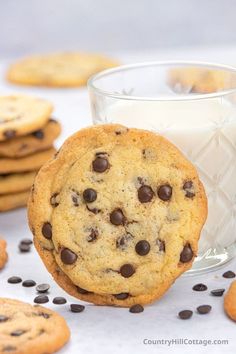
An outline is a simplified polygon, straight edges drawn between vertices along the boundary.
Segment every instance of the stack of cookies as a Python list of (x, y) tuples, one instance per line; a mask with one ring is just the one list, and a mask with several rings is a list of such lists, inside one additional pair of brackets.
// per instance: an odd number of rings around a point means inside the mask
[(33, 183), (36, 173), (45, 162), (52, 157), (56, 150), (52, 147), (53, 141), (59, 136), (61, 129), (60, 124), (51, 117), (53, 107), (51, 103), (45, 100), (24, 95), (14, 95), (10, 96), (1, 96), (0, 99), (0, 211), (5, 211), (26, 205), (30, 188)]

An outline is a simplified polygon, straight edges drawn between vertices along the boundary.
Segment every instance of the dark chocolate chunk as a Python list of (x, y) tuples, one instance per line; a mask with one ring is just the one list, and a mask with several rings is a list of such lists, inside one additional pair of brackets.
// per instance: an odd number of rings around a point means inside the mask
[(128, 278), (132, 276), (135, 272), (135, 271), (134, 267), (130, 264), (125, 264), (123, 265), (122, 265), (120, 269), (120, 273), (123, 277)]
[(8, 317), (4, 315), (0, 315), (0, 323), (5, 322), (9, 320), (9, 317)]
[(125, 221), (125, 217), (121, 209), (115, 209), (115, 211), (114, 209), (110, 215), (110, 222), (114, 225), (118, 226), (120, 225), (124, 225)]
[(78, 313), (82, 312), (83, 310), (84, 312), (85, 307), (84, 305), (76, 304), (71, 304), (70, 307), (71, 312)]
[(33, 280), (25, 280), (24, 282), (23, 280), (22, 286), (27, 287), (32, 287), (36, 285), (36, 282)]
[(191, 245), (190, 244), (186, 244), (183, 249), (180, 255), (180, 262), (185, 263), (190, 262), (193, 257), (193, 252), (191, 248)]
[(236, 276), (234, 272), (232, 271), (225, 271), (227, 272), (223, 273), (223, 277), (226, 278), (234, 278)]
[(126, 234), (120, 237), (116, 240), (116, 246), (118, 249), (125, 250), (127, 247), (129, 243), (133, 238), (133, 235), (129, 234), (131, 233), (126, 233)]
[(108, 169), (109, 165), (108, 160), (105, 158), (98, 155), (94, 161), (92, 163), (93, 169), (95, 172), (102, 173), (106, 171)]
[(3, 134), (6, 139), (11, 139), (15, 137), (16, 135), (16, 130), (12, 129), (10, 129), (5, 131), (4, 130)]
[(41, 293), (45, 293), (48, 292), (48, 291), (50, 287), (50, 285), (45, 283), (44, 283), (37, 285), (37, 286), (36, 288), (37, 292)]
[(55, 193), (51, 196), (50, 200), (50, 204), (54, 207), (57, 207), (59, 204), (59, 193)]
[(24, 334), (25, 332), (26, 334), (26, 330), (24, 330), (18, 329), (20, 330), (16, 330), (10, 333), (11, 336), (20, 336)]
[(140, 255), (140, 256), (144, 256), (148, 254), (150, 250), (150, 246), (149, 242), (145, 240), (142, 240), (140, 241), (136, 244), (135, 249), (136, 253)]
[(144, 185), (140, 187), (138, 191), (138, 198), (141, 203), (146, 203), (151, 201), (154, 195), (154, 193), (151, 187), (146, 185)]
[(51, 239), (52, 237), (52, 226), (49, 222), (45, 222), (43, 225), (42, 229), (42, 233), (45, 238), (47, 239)]
[(206, 314), (210, 312), (212, 308), (210, 305), (202, 305), (197, 307), (197, 312), (200, 314)]
[(34, 298), (34, 302), (38, 304), (41, 304), (49, 302), (49, 299), (47, 295), (39, 295)]
[(186, 320), (187, 319), (191, 318), (193, 313), (193, 311), (189, 310), (182, 310), (184, 311), (180, 311), (178, 315), (180, 319)]
[(21, 283), (22, 281), (23, 280), (19, 277), (17, 276), (13, 276), (9, 278), (8, 279), (8, 283), (13, 284)]
[(53, 299), (53, 303), (55, 304), (62, 305), (60, 304), (64, 304), (68, 301), (63, 297), (56, 297)]
[(33, 136), (38, 139), (41, 140), (44, 138), (44, 134), (43, 130), (40, 129), (32, 133)]
[(91, 231), (87, 238), (87, 242), (93, 242), (97, 240), (98, 234), (98, 230), (94, 229), (91, 229)]
[(171, 199), (172, 193), (172, 187), (170, 185), (166, 184), (167, 185), (162, 185), (159, 187), (158, 188), (157, 193), (159, 198), (164, 201), (169, 201)]
[(97, 197), (97, 193), (94, 189), (90, 188), (86, 189), (85, 189), (83, 193), (83, 197), (85, 201), (85, 202), (90, 203), (95, 201)]
[(77, 258), (77, 256), (74, 252), (67, 248), (64, 248), (61, 252), (61, 259), (64, 264), (70, 265), (76, 262)]
[(211, 291), (211, 294), (214, 296), (219, 297), (223, 296), (223, 295), (225, 291), (225, 289), (223, 288), (219, 288), (221, 289), (215, 289)]
[(144, 310), (143, 306), (139, 304), (134, 304), (136, 305), (131, 306), (129, 310), (129, 312), (134, 313), (140, 313), (144, 311)]
[(114, 297), (119, 300), (124, 300), (128, 298), (129, 297), (129, 293), (121, 293), (117, 294), (114, 294)]
[(206, 291), (207, 290), (207, 286), (205, 284), (199, 283), (195, 285), (194, 285), (192, 289), (195, 291)]
[(165, 252), (165, 241), (160, 239), (157, 239), (156, 243), (158, 247), (160, 252)]

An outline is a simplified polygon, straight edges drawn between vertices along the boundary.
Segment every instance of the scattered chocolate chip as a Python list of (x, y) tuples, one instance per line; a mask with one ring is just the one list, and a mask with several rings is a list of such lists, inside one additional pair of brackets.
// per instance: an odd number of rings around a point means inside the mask
[(188, 198), (193, 198), (195, 195), (194, 191), (193, 182), (191, 181), (186, 181), (183, 186), (183, 188), (185, 191), (185, 196)]
[(22, 286), (27, 287), (32, 287), (36, 285), (36, 282), (33, 280), (25, 280), (24, 282), (23, 280)]
[(32, 133), (33, 136), (38, 139), (41, 140), (44, 138), (44, 134), (43, 130), (40, 129)]
[(84, 305), (76, 304), (71, 304), (70, 307), (71, 312), (78, 313), (82, 312), (83, 310), (84, 312), (85, 307)]
[(184, 311), (180, 311), (178, 315), (180, 319), (186, 320), (187, 319), (191, 318), (193, 313), (191, 310), (182, 310)]
[(52, 226), (49, 222), (45, 222), (43, 225), (42, 229), (42, 233), (45, 238), (47, 239), (51, 239), (52, 237)]
[(16, 130), (10, 129), (5, 131), (4, 130), (3, 134), (6, 139), (10, 139), (14, 138), (16, 134)]
[(8, 279), (8, 283), (13, 284), (21, 283), (22, 281), (23, 280), (19, 277), (17, 276), (13, 276), (9, 278)]
[(159, 248), (160, 253), (161, 252), (165, 252), (165, 242), (163, 240), (159, 239), (157, 239), (156, 243)]
[(193, 252), (191, 248), (191, 245), (190, 244), (186, 244), (183, 249), (180, 255), (180, 262), (185, 263), (189, 262), (193, 257)]
[(91, 231), (87, 238), (87, 242), (93, 242), (97, 240), (98, 234), (98, 230), (94, 229), (91, 229)]
[(4, 315), (0, 315), (0, 323), (5, 322), (9, 320), (9, 317), (8, 317)]
[(205, 284), (199, 283), (195, 285), (194, 285), (192, 289), (195, 291), (201, 291), (199, 292), (203, 291), (206, 291), (207, 290), (207, 286)]
[(29, 244), (21, 243), (18, 245), (18, 247), (20, 251), (20, 252), (25, 253), (29, 252), (31, 248)]
[(140, 241), (136, 244), (135, 249), (136, 253), (140, 255), (140, 256), (144, 256), (148, 254), (150, 250), (150, 246), (149, 242), (145, 240), (142, 240)]
[(85, 202), (89, 203), (94, 202), (97, 198), (97, 192), (93, 189), (91, 188), (87, 188), (89, 189), (85, 189), (83, 193), (83, 199), (84, 197)]
[(232, 271), (228, 271), (224, 273), (223, 272), (223, 277), (226, 278), (234, 278), (236, 276), (234, 272)]
[(26, 238), (27, 239), (23, 239), (19, 242), (22, 244), (30, 245), (34, 242), (30, 239)]
[(56, 297), (53, 299), (53, 303), (55, 304), (62, 305), (60, 304), (64, 304), (68, 301), (63, 297)]
[(120, 269), (120, 273), (123, 277), (128, 278), (132, 276), (135, 272), (135, 271), (134, 267), (130, 264), (125, 264), (123, 265), (122, 265)]
[(221, 288), (219, 289), (215, 289), (211, 291), (211, 294), (214, 296), (219, 297), (223, 296), (223, 295), (225, 291), (225, 289)]
[(133, 235), (129, 234), (131, 233), (126, 233), (126, 234), (120, 237), (116, 240), (116, 246), (118, 249), (125, 250), (127, 247), (129, 242), (133, 239)]
[(94, 161), (92, 163), (93, 169), (96, 173), (97, 172), (101, 173), (107, 170), (109, 166), (108, 160), (105, 158), (98, 155)]
[(164, 201), (169, 201), (171, 199), (172, 193), (172, 187), (170, 185), (166, 184), (167, 185), (163, 185), (159, 187), (158, 188), (157, 193), (159, 198)]
[(138, 191), (138, 198), (141, 203), (146, 203), (151, 201), (154, 195), (154, 193), (151, 187), (146, 185), (144, 185), (140, 187)]
[(95, 215), (101, 212), (101, 210), (97, 208), (90, 208), (88, 207), (90, 206), (86, 205), (87, 210), (95, 214)]
[(197, 312), (200, 314), (206, 314), (210, 312), (212, 308), (210, 305), (202, 305), (197, 307)]
[(76, 262), (77, 258), (77, 256), (74, 252), (67, 248), (64, 248), (61, 252), (61, 259), (64, 264), (70, 265)]
[(50, 285), (45, 283), (44, 283), (37, 285), (37, 286), (36, 288), (37, 292), (41, 293), (45, 293), (48, 292), (48, 291), (50, 287)]
[(10, 333), (11, 336), (20, 336), (24, 334), (25, 333), (27, 332), (24, 330), (19, 330), (21, 329), (17, 330), (16, 330)]
[(59, 193), (55, 193), (51, 196), (50, 200), (50, 204), (54, 207), (57, 207), (59, 204)]
[(79, 206), (79, 193), (74, 190), (72, 192), (71, 198), (74, 205), (74, 206), (78, 207), (76, 206)]
[(136, 305), (131, 306), (129, 310), (129, 312), (134, 313), (140, 313), (144, 311), (144, 310), (143, 306), (139, 304), (134, 304)]
[(76, 287), (78, 292), (81, 294), (87, 294), (91, 293), (91, 292), (82, 288), (78, 286)]
[(114, 294), (114, 297), (119, 300), (124, 300), (128, 298), (129, 297), (129, 293), (121, 293), (117, 294)]
[(47, 295), (39, 295), (34, 298), (34, 302), (38, 304), (41, 304), (49, 302), (49, 299)]
[(125, 221), (125, 217), (121, 209), (115, 209), (115, 211), (114, 209), (110, 215), (110, 222), (114, 225), (118, 226), (120, 225), (124, 225)]

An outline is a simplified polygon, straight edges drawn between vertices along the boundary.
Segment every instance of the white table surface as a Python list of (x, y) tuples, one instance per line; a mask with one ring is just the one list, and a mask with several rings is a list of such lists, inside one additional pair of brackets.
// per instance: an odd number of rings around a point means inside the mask
[[(48, 282), (51, 286), (49, 296), (51, 300), (55, 296), (65, 296), (69, 302), (65, 305), (54, 305), (50, 302), (44, 305), (58, 311), (65, 317), (71, 330), (71, 340), (59, 353), (78, 354), (93, 354), (97, 353), (110, 354), (128, 354), (132, 352), (137, 354), (154, 353), (210, 353), (219, 354), (236, 352), (235, 324), (225, 316), (223, 309), (223, 298), (209, 295), (210, 289), (228, 287), (230, 280), (222, 277), (224, 271), (230, 269), (236, 271), (236, 259), (217, 271), (198, 276), (179, 278), (165, 296), (159, 301), (152, 305), (145, 307), (145, 312), (138, 314), (131, 314), (127, 309), (95, 306), (85, 303), (86, 307), (83, 313), (78, 314), (69, 312), (69, 303), (82, 303), (71, 297), (58, 287), (47, 272), (33, 247), (31, 252), (26, 254), (20, 254), (18, 250), (18, 243), (22, 238), (31, 237), (27, 224), (26, 213), (25, 209), (0, 214), (0, 234), (4, 236), (8, 243), (9, 260), (6, 266), (0, 273), (0, 296), (20, 299), (32, 303), (36, 293), (35, 288), (25, 288), (20, 284), (7, 284), (7, 278), (16, 274), (24, 279), (34, 279), (37, 283)], [(58, 142), (58, 147), (68, 135), (85, 126), (91, 124), (88, 95), (86, 89), (73, 89), (63, 90), (27, 88), (18, 87), (8, 84), (2, 79), (0, 83), (0, 94), (16, 92), (24, 92), (50, 99), (55, 104), (55, 111), (54, 116), (63, 123), (63, 133)], [(175, 52), (121, 54), (117, 56), (124, 62), (140, 61), (150, 59), (194, 59), (214, 61), (236, 64), (236, 50), (230, 48), (211, 50), (197, 48), (190, 51), (186, 50)], [(179, 344), (167, 346), (167, 344), (147, 345), (143, 343), (144, 339), (168, 340), (181, 338), (192, 340), (228, 340), (228, 345), (209, 345)], [(192, 309), (194, 313), (191, 319), (186, 321), (178, 319), (177, 314), (181, 309)], [(195, 312), (196, 307), (203, 304), (212, 304), (212, 312), (207, 315), (200, 315)], [(191, 286), (200, 282), (207, 284), (208, 290), (204, 292), (194, 292)], [(0, 62), (0, 76), (2, 78), (7, 62)]]

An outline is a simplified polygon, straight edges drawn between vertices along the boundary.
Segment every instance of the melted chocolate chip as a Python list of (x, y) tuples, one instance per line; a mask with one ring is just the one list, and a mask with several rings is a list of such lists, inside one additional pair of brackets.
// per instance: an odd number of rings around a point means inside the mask
[(92, 163), (93, 169), (95, 172), (102, 173), (106, 171), (108, 169), (109, 165), (108, 160), (105, 158), (98, 155), (94, 161)]
[(139, 304), (134, 304), (136, 305), (131, 306), (129, 310), (129, 312), (134, 313), (140, 313), (144, 311), (144, 310), (143, 306)]
[(192, 317), (193, 313), (191, 310), (182, 310), (184, 311), (180, 311), (178, 315), (180, 319), (187, 320), (185, 319), (190, 319)]
[(114, 297), (119, 300), (124, 300), (128, 298), (129, 297), (129, 293), (121, 293), (117, 294), (114, 294)]
[(54, 207), (57, 207), (59, 204), (59, 193), (55, 193), (51, 196), (50, 200), (50, 204)]
[(74, 205), (74, 206), (78, 207), (76, 206), (79, 206), (79, 193), (74, 190), (72, 192), (71, 198)]
[(133, 239), (133, 235), (132, 235), (129, 233), (126, 234), (120, 237), (116, 240), (116, 246), (118, 249), (125, 250), (127, 247), (129, 242)]
[(24, 334), (25, 333), (27, 332), (24, 330), (18, 329), (20, 330), (16, 330), (10, 333), (12, 334), (9, 335), (14, 336), (20, 336)]
[(140, 187), (138, 191), (138, 198), (141, 203), (146, 203), (151, 201), (154, 195), (154, 193), (151, 187), (146, 185), (144, 185)]
[(193, 198), (195, 195), (194, 191), (193, 182), (191, 181), (186, 181), (183, 186), (183, 190), (185, 191), (185, 196), (188, 198)]
[(234, 272), (232, 271), (228, 271), (224, 273), (223, 272), (223, 277), (226, 278), (234, 278), (236, 276)]
[(195, 285), (194, 285), (192, 289), (195, 291), (206, 291), (207, 290), (207, 286), (205, 284), (199, 283)]
[(225, 289), (223, 288), (219, 288), (221, 289), (215, 289), (211, 291), (211, 295), (218, 297), (224, 296), (223, 295), (225, 291)]
[(90, 208), (87, 204), (86, 206), (87, 210), (91, 212), (96, 215), (97, 214), (101, 212), (101, 209), (95, 208)]
[(164, 201), (169, 201), (171, 199), (172, 193), (172, 187), (170, 185), (166, 184), (167, 185), (163, 185), (158, 188), (157, 193), (159, 198)]
[(83, 195), (83, 199), (84, 197), (85, 202), (89, 203), (94, 202), (97, 198), (97, 193), (94, 189), (90, 188), (89, 188), (85, 190), (84, 189)]
[(63, 297), (56, 297), (53, 299), (53, 303), (55, 304), (62, 305), (60, 304), (64, 304), (68, 301)]
[(84, 311), (85, 307), (84, 305), (76, 304), (71, 304), (70, 307), (71, 312), (78, 313), (82, 313), (80, 312)]
[(37, 313), (36, 316), (42, 317), (46, 319), (48, 319), (52, 316), (50, 314), (43, 312), (39, 312), (41, 313)]
[(82, 288), (78, 286), (76, 287), (78, 292), (81, 294), (87, 294), (91, 293), (91, 292)]
[(15, 137), (16, 135), (16, 130), (10, 129), (5, 131), (4, 130), (3, 134), (6, 139), (11, 139)]
[(41, 304), (49, 302), (49, 299), (47, 295), (39, 295), (34, 298), (34, 302), (38, 304)]
[(98, 230), (94, 229), (91, 229), (91, 231), (87, 238), (87, 242), (93, 242), (97, 240), (98, 234), (99, 236)]
[(22, 281), (23, 280), (19, 277), (17, 276), (13, 276), (9, 278), (8, 279), (8, 283), (13, 284), (21, 283)]
[(132, 276), (135, 272), (135, 271), (134, 267), (130, 264), (125, 264), (123, 265), (122, 265), (120, 269), (120, 273), (124, 278), (128, 278)]
[(191, 245), (190, 244), (186, 244), (183, 249), (180, 255), (180, 262), (185, 263), (190, 262), (193, 257), (193, 252), (191, 248)]
[(0, 323), (1, 323), (5, 322), (9, 320), (9, 317), (8, 317), (4, 315), (0, 315)]
[(78, 258), (76, 254), (74, 252), (67, 248), (64, 248), (61, 252), (61, 259), (64, 264), (70, 265), (76, 262), (77, 258)]
[(42, 233), (45, 238), (47, 239), (51, 239), (52, 237), (52, 226), (49, 222), (45, 222), (43, 225), (42, 229)]
[(33, 136), (38, 139), (41, 140), (44, 138), (44, 134), (43, 130), (40, 129), (32, 133)]
[(136, 253), (140, 255), (140, 256), (144, 256), (148, 254), (150, 250), (150, 246), (149, 242), (145, 240), (142, 240), (140, 241), (136, 244), (135, 249)]
[(160, 252), (165, 252), (165, 242), (163, 240), (159, 239), (157, 239), (156, 243), (158, 247)]
[(110, 222), (114, 225), (118, 226), (120, 225), (124, 225), (125, 221), (125, 217), (121, 209), (115, 209), (115, 211), (114, 209), (110, 215)]
[(212, 308), (210, 305), (202, 305), (197, 307), (197, 312), (200, 314), (206, 314), (210, 312)]

